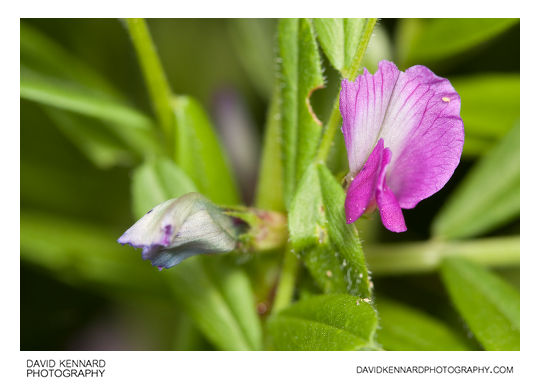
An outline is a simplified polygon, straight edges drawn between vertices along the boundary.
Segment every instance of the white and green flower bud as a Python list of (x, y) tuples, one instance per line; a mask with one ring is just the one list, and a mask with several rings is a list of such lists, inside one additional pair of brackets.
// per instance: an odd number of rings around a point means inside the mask
[(189, 193), (178, 198), (166, 201), (156, 206), (140, 219), (117, 240), (121, 244), (128, 244), (137, 248), (142, 248), (143, 259), (150, 260), (153, 265), (159, 268), (171, 268), (190, 256), (201, 254), (226, 253), (235, 249), (237, 240), (237, 234), (234, 223), (235, 219), (224, 214), (222, 210), (198, 193)]

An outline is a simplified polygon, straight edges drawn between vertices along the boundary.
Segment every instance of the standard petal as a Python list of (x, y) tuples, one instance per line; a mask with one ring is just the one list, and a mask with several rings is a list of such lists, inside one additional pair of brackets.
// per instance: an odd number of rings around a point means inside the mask
[(386, 61), (381, 61), (376, 73), (372, 75), (366, 70), (354, 82), (350, 82), (346, 79), (342, 81), (342, 88), (340, 94), (340, 109), (343, 119), (342, 131), (344, 135), (348, 156), (350, 172), (354, 174), (358, 173), (364, 164), (379, 138), (381, 129), (394, 87), (400, 75), (400, 71), (393, 63)]
[(460, 98), (448, 80), (437, 76), (424, 66), (413, 66), (399, 76), (392, 94), (380, 134), (385, 140), (386, 146), (392, 150), (394, 159), (388, 168), (386, 177), (387, 183), (402, 208), (413, 208), (420, 201), (430, 196), (442, 188), (450, 178), (458, 164), (462, 152), (464, 137), (463, 123), (459, 115), (460, 109)]
[(381, 138), (378, 142), (373, 151), (369, 156), (362, 169), (353, 179), (347, 191), (345, 202), (345, 210), (347, 223), (351, 223), (355, 221), (364, 214), (371, 202), (375, 197), (375, 191), (377, 186), (384, 146), (384, 142)]

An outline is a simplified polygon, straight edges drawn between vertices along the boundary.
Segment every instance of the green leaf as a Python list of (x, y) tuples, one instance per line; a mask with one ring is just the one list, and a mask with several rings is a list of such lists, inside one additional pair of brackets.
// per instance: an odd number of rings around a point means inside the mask
[(21, 98), (68, 111), (78, 113), (90, 117), (102, 120), (108, 124), (104, 126), (110, 127), (114, 134), (118, 137), (130, 148), (137, 153), (143, 155), (161, 153), (161, 149), (158, 141), (153, 132), (153, 123), (148, 117), (124, 103), (83, 86), (58, 79), (44, 76), (23, 67), (21, 71), (20, 94)]
[(286, 206), (289, 206), (297, 185), (307, 167), (313, 161), (319, 142), (322, 128), (311, 107), (309, 99), (314, 90), (322, 87), (324, 83), (318, 50), (312, 26), (309, 20), (303, 19), (280, 19), (278, 27), (278, 34), (281, 86), (281, 109), (283, 140), (284, 182), (284, 195)]
[(378, 296), (376, 304), (379, 317), (380, 327), (377, 333), (377, 340), (385, 350), (406, 351), (433, 351), (438, 350), (443, 351), (464, 350), (468, 350), (467, 340), (460, 334), (441, 321), (427, 314), (407, 306), (388, 299), (383, 299)]
[(188, 176), (170, 160), (165, 158), (161, 158), (156, 160), (148, 161), (137, 168), (134, 172), (132, 186), (132, 197), (133, 211), (136, 218), (140, 218), (153, 207), (169, 199), (178, 197), (190, 192), (197, 192), (196, 186)]
[(98, 72), (89, 66), (85, 62), (64, 49), (61, 45), (52, 40), (38, 30), (30, 26), (26, 22), (22, 21), (20, 25), (20, 53), (21, 65), (26, 68), (30, 68), (39, 73), (60, 79), (80, 84), (108, 96), (121, 100), (120, 93)]
[(166, 138), (170, 139), (173, 137), (174, 125), (174, 116), (171, 97), (172, 93), (169, 87), (166, 76), (153, 43), (146, 23), (144, 19), (126, 19), (126, 24), (136, 52), (150, 96), (154, 110), (161, 127), (165, 134)]
[(452, 79), (452, 84), (461, 97), (462, 106), (461, 115), (464, 122), (466, 138), (464, 151), (471, 152), (468, 147), (472, 137), (471, 146), (477, 145), (478, 140), (488, 141), (491, 147), (512, 128), (520, 115), (520, 81), (519, 74), (483, 74), (472, 76)]
[(317, 38), (324, 52), (333, 66), (346, 78), (355, 77), (360, 69), (360, 62), (367, 48), (368, 43), (376, 21), (375, 19), (331, 18), (315, 18), (313, 22), (317, 34)]
[(285, 207), (283, 199), (283, 167), (281, 153), (282, 155), (281, 124), (281, 120), (279, 112), (280, 104), (280, 98), (279, 83), (275, 88), (267, 115), (262, 154), (256, 196), (256, 206), (265, 209), (279, 211), (283, 211)]
[(71, 140), (79, 149), (83, 153), (95, 164), (101, 168), (108, 168), (117, 165), (131, 165), (134, 161), (133, 155), (119, 139), (119, 138), (112, 134), (111, 129), (106, 127), (102, 124), (97, 124), (91, 120), (79, 115), (49, 107), (43, 107), (45, 112), (63, 134)]
[(298, 302), (269, 319), (268, 324), (268, 331), (272, 347), (277, 350), (347, 350), (370, 349), (376, 347), (373, 340), (377, 324), (377, 317), (373, 307), (356, 297), (342, 294), (313, 296)]
[(262, 348), (262, 336), (260, 324), (255, 308), (255, 302), (249, 279), (242, 269), (216, 257), (212, 260), (204, 258), (209, 256), (197, 256), (187, 260), (170, 272), (174, 274), (170, 281), (173, 288), (192, 318), (197, 324), (199, 328), (212, 343), (222, 350), (257, 350)]
[(344, 209), (345, 195), (342, 188), (324, 164), (313, 164), (307, 169), (292, 203), (289, 218), (289, 229), (293, 250), (299, 254), (318, 285), (327, 293), (347, 293), (367, 298), (371, 296), (370, 282), (361, 245), (354, 225), (346, 224)]
[(520, 154), (519, 145), (520, 129), (518, 124), (501, 140), (499, 144), (477, 163), (449, 199), (447, 203), (436, 217), (433, 223), (432, 231), (435, 236), (443, 238), (464, 238), (486, 233), (519, 216), (520, 204)]
[(21, 259), (44, 268), (66, 283), (92, 287), (110, 294), (116, 290), (140, 294), (157, 295), (161, 296), (166, 295), (167, 289), (156, 270), (148, 267), (133, 250), (119, 245), (115, 240), (122, 234), (106, 228), (53, 215), (32, 212), (22, 211), (20, 221), (20, 235)]
[[(247, 276), (243, 270), (237, 265), (223, 261), (220, 256), (212, 255), (210, 256), (194, 256), (174, 268), (163, 272), (168, 276), (172, 288), (202, 333), (219, 348), (226, 350), (246, 350), (259, 349), (261, 345), (261, 337), (260, 324), (256, 312), (254, 295)], [(196, 187), (190, 179), (179, 167), (167, 158), (147, 163), (136, 170), (132, 187), (134, 215), (139, 218), (149, 209), (163, 201), (193, 191), (197, 191)]]
[(188, 96), (180, 96), (174, 100), (174, 110), (177, 124), (175, 146), (175, 161), (191, 178), (197, 186), (200, 192), (216, 203), (221, 204), (236, 204), (239, 200), (237, 189), (226, 158), (221, 145), (209, 119), (201, 105), (194, 99)]
[(520, 300), (519, 293), (512, 287), (497, 276), (469, 261), (457, 258), (444, 260), (441, 271), (443, 280), (453, 302), (459, 312), (480, 343), (488, 350), (520, 350)]
[(397, 41), (398, 53), (402, 66), (407, 67), (416, 64), (428, 65), (463, 53), (497, 36), (519, 22), (519, 19), (510, 19), (498, 18), (494, 19), (484, 18), (465, 18), (461, 19), (451, 18), (441, 19), (401, 19), (398, 25)]

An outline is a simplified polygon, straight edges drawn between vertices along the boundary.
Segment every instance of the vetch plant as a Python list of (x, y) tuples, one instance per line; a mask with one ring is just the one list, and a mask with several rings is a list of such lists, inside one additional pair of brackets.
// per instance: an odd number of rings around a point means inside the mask
[[(478, 68), (492, 68), (473, 52), (478, 45), (504, 33), (511, 40), (518, 20), (397, 20), (394, 39), (388, 36), (385, 19), (303, 19), (219, 21), (219, 36), (178, 19), (151, 36), (160, 21), (122, 20), (121, 36), (134, 52), (154, 116), (149, 116), (121, 93), (90, 66), (24, 20), (21, 24), (21, 116), (26, 116), (32, 104), (38, 105), (67, 139), (95, 166), (102, 180), (94, 180), (76, 168), (73, 174), (86, 177), (108, 196), (101, 199), (82, 189), (74, 193), (82, 207), (105, 212), (97, 225), (95, 216), (78, 222), (57, 208), (71, 203), (62, 189), (30, 199), (31, 191), (57, 187), (76, 188), (85, 180), (59, 180), (58, 164), (49, 168), (30, 160), (41, 153), (22, 136), (22, 161), (21, 256), (25, 264), (39, 265), (60, 281), (94, 288), (121, 301), (136, 302), (141, 321), (148, 318), (148, 330), (158, 321), (162, 328), (157, 344), (163, 349), (284, 350), (519, 350), (519, 97), (519, 75), (513, 66), (504, 73), (471, 73), (459, 66), (461, 56), (472, 54)], [(242, 115), (257, 98), (268, 104), (257, 183), (239, 178), (228, 153), (243, 150), (222, 121), (218, 134), (210, 111), (199, 91), (215, 88), (215, 79), (206, 72), (207, 53), (222, 55), (221, 46), (234, 48), (234, 59), (223, 56), (222, 71), (231, 70), (250, 86), (228, 99), (219, 108), (234, 108), (234, 135), (240, 135), (253, 119)], [(172, 54), (162, 63), (160, 56), (173, 45), (183, 60), (171, 67)], [(176, 34), (196, 36), (195, 40), (168, 43)], [(116, 245), (114, 241), (142, 249), (143, 263), (132, 248)], [(256, 161), (248, 150), (236, 159)], [(244, 105), (236, 105), (244, 94), (254, 98)], [(34, 208), (50, 197), (50, 206)], [(496, 52), (503, 40), (492, 40)], [(183, 33), (193, 27), (198, 33)]]

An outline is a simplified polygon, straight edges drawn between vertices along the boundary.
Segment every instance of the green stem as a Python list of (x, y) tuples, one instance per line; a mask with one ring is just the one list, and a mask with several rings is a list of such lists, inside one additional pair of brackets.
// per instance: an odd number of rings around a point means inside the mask
[(144, 19), (126, 19), (127, 27), (136, 51), (137, 55), (150, 96), (154, 111), (167, 140), (167, 142), (173, 142), (174, 116), (171, 101), (172, 94), (167, 81), (166, 76), (154, 45), (152, 41), (148, 27)]
[[(316, 160), (321, 162), (326, 160), (328, 156), (336, 134), (341, 122), (341, 117), (339, 107), (339, 93), (338, 91), (330, 117), (326, 125), (325, 129), (317, 155)], [(342, 73), (343, 77), (352, 80), (357, 76), (361, 69), (361, 64), (374, 28), (377, 20), (378, 19), (372, 18), (367, 21), (362, 33), (362, 37), (355, 53), (351, 66), (343, 70)]]
[(324, 162), (328, 156), (334, 139), (335, 134), (341, 122), (341, 116), (339, 108), (339, 92), (336, 98), (332, 111), (326, 126), (317, 155), (316, 160), (319, 162)]
[(289, 305), (292, 299), (294, 292), (296, 276), (298, 271), (299, 264), (299, 260), (297, 256), (288, 245), (285, 252), (283, 264), (279, 281), (273, 305), (272, 312), (277, 313)]
[(366, 245), (364, 248), (370, 270), (377, 275), (385, 275), (415, 273), (424, 273), (436, 270), (444, 258), (458, 257), (467, 259), (486, 266), (508, 266), (519, 265), (520, 255), (520, 236), (515, 236), (446, 242), (433, 240), (425, 242), (404, 243), (393, 245)]
[(352, 61), (351, 65), (342, 72), (343, 77), (349, 80), (354, 80), (356, 76), (360, 73), (362, 61), (370, 40), (372, 34), (377, 21), (377, 18), (371, 18), (367, 20), (367, 21), (362, 32), (362, 37), (360, 41)]

